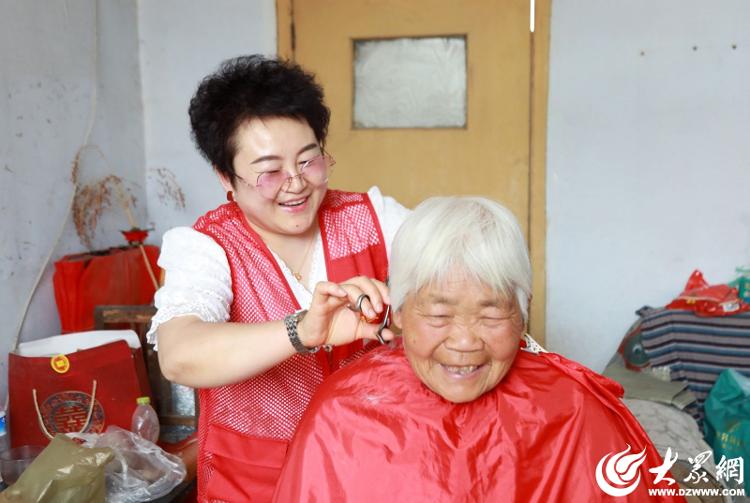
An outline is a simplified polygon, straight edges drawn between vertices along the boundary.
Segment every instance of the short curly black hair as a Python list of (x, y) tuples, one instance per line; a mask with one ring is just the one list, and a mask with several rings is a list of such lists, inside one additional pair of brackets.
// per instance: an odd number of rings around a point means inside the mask
[(267, 58), (260, 55), (250, 55), (229, 59), (223, 62), (217, 71), (204, 78), (190, 102), (189, 111), (193, 138), (199, 150), (218, 172), (225, 175), (234, 184), (236, 175), (233, 164), (237, 149), (235, 138), (237, 130), (242, 124), (254, 118), (287, 117), (305, 120), (312, 129), (321, 147), (325, 142), (331, 113), (324, 102), (323, 90), (315, 81), (313, 75), (294, 63), (284, 60)]

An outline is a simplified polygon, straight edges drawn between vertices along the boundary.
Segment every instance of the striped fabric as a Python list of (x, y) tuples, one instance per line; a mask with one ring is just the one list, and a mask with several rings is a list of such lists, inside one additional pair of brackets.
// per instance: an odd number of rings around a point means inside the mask
[(701, 423), (703, 416), (703, 404), (719, 374), (727, 368), (733, 368), (746, 376), (750, 376), (750, 313), (721, 317), (698, 317), (692, 311), (644, 308), (637, 312), (641, 317), (638, 328), (641, 333), (641, 342), (652, 367), (670, 366), (672, 380), (684, 381), (697, 398), (696, 405), (687, 410)]

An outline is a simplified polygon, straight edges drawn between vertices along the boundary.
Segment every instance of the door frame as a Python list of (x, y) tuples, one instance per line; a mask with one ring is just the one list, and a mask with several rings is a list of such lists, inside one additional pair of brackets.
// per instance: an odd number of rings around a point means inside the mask
[[(533, 274), (532, 290), (533, 294), (529, 315), (529, 331), (540, 344), (544, 345), (546, 340), (546, 232), (547, 228), (546, 209), (546, 167), (547, 111), (549, 68), (549, 34), (551, 7), (552, 0), (529, 0), (535, 2), (535, 31), (530, 33), (531, 87), (529, 109), (530, 113), (529, 148), (529, 216), (527, 237)], [(294, 0), (276, 0), (277, 36), (277, 53), (279, 57), (291, 60), (295, 59)]]

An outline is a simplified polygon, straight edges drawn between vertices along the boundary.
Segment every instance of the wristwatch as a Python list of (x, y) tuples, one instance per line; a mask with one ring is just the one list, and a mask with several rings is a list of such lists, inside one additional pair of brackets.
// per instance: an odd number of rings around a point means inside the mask
[(296, 351), (301, 354), (307, 354), (316, 353), (321, 348), (318, 346), (311, 348), (306, 347), (300, 340), (298, 332), (298, 326), (306, 314), (308, 310), (300, 310), (292, 314), (288, 315), (284, 318), (284, 322), (289, 340)]

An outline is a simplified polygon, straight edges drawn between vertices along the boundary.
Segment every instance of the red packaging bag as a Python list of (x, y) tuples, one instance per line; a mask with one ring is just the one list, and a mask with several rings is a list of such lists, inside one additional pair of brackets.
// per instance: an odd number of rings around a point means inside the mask
[[(97, 252), (65, 256), (55, 263), (55, 272), (53, 278), (55, 298), (61, 323), (61, 333), (67, 333), (94, 329), (93, 308), (98, 305), (136, 305), (152, 303), (155, 291), (154, 285), (140, 249), (136, 247), (123, 247)], [(160, 271), (156, 263), (159, 255), (159, 247), (144, 245), (144, 250), (154, 273), (158, 279)]]
[(110, 425), (116, 425), (129, 430), (137, 397), (151, 395), (139, 340), (134, 331), (120, 331), (97, 331), (57, 336), (21, 344), (15, 352), (9, 354), (9, 379), (8, 383), (11, 439), (12, 446), (35, 445), (45, 446), (56, 433), (81, 432), (102, 432)]
[(682, 293), (665, 307), (669, 309), (681, 309), (694, 311), (697, 316), (726, 316), (736, 314), (750, 310), (750, 304), (744, 302), (740, 299), (737, 289), (724, 284), (710, 285), (704, 278), (701, 270), (695, 270), (688, 280)]

